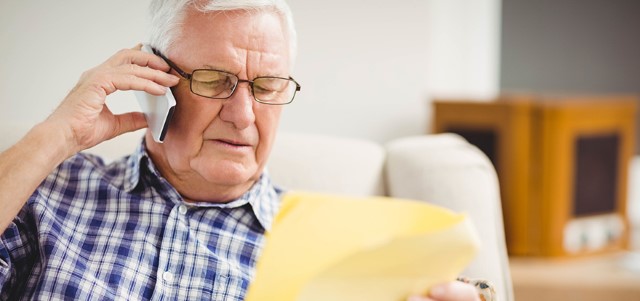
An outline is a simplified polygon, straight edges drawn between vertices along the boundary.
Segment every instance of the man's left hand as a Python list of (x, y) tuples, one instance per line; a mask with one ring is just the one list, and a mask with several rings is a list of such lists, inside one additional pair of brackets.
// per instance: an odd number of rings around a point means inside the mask
[(432, 287), (427, 296), (413, 296), (408, 299), (408, 301), (481, 301), (475, 287), (469, 284), (458, 281), (453, 281), (441, 284)]

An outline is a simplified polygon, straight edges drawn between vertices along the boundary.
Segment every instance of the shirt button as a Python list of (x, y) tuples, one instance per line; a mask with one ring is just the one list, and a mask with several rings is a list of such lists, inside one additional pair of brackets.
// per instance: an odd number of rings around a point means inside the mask
[(181, 205), (178, 207), (178, 211), (179, 213), (184, 215), (185, 213), (186, 215), (187, 209), (186, 205)]
[(174, 276), (171, 272), (167, 271), (165, 271), (162, 275), (163, 280), (167, 282), (173, 282), (174, 278)]

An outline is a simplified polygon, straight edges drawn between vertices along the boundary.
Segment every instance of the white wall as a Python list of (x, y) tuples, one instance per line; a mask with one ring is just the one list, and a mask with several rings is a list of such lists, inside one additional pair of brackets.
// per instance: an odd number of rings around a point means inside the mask
[[(82, 72), (101, 63), (118, 50), (134, 46), (146, 36), (147, 15), (145, 11), (149, 1), (126, 1), (122, 0), (102, 1), (82, 1), (78, 0), (56, 1), (9, 1), (1, 0), (0, 5), (0, 108), (0, 124), (34, 124), (43, 119), (49, 114), (74, 86)], [(118, 92), (108, 98), (108, 105), (119, 113), (125, 110), (139, 110), (131, 92)]]
[(399, 136), (425, 133), (429, 125), (430, 111), (430, 94), (489, 94), (497, 92), (499, 0), (413, 0), (391, 1), (369, 0), (328, 0), (323, 1), (293, 1), (291, 5), (296, 17), (300, 40), (300, 51), (296, 75), (304, 84), (302, 94), (283, 119), (282, 128), (311, 132), (364, 137), (383, 142)]
[[(285, 130), (363, 137), (382, 142), (400, 136), (425, 133), (429, 124), (430, 112), (429, 97), (434, 93), (441, 94), (490, 95), (498, 90), (499, 0), (409, 0), (391, 1), (369, 0), (337, 0), (315, 1), (290, 0), (299, 33), (299, 57), (294, 75), (302, 84), (303, 88), (296, 101), (285, 110), (281, 128)], [(26, 123), (33, 124), (46, 117), (73, 86), (82, 72), (102, 62), (119, 49), (133, 46), (146, 38), (148, 1), (4, 1), (0, 2), (0, 107), (0, 120), (3, 124)], [(131, 92), (119, 92), (108, 98), (108, 105), (116, 112), (138, 109)]]

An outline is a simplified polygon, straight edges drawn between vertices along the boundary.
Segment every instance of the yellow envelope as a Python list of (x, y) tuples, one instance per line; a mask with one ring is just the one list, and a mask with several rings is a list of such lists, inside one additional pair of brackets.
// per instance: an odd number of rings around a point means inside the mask
[(359, 198), (335, 196), (296, 192), (284, 196), (281, 209), (267, 237), (266, 244), (258, 261), (256, 275), (249, 289), (246, 300), (250, 301), (267, 300), (290, 301), (336, 301), (349, 300), (386, 301), (405, 300), (409, 295), (424, 294), (434, 284), (453, 280), (471, 260), (479, 247), (479, 241), (471, 224), (465, 215), (454, 213), (446, 209), (422, 202), (381, 197)]

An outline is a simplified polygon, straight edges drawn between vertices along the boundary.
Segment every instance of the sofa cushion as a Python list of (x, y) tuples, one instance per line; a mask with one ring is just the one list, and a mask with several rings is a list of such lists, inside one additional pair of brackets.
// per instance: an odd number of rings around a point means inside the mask
[(380, 145), (370, 141), (351, 138), (342, 138), (333, 136), (287, 133), (280, 132), (274, 145), (268, 165), (268, 170), (274, 182), (286, 189), (301, 190), (358, 196), (381, 195), (385, 194), (383, 175), (385, 158), (384, 148)]

